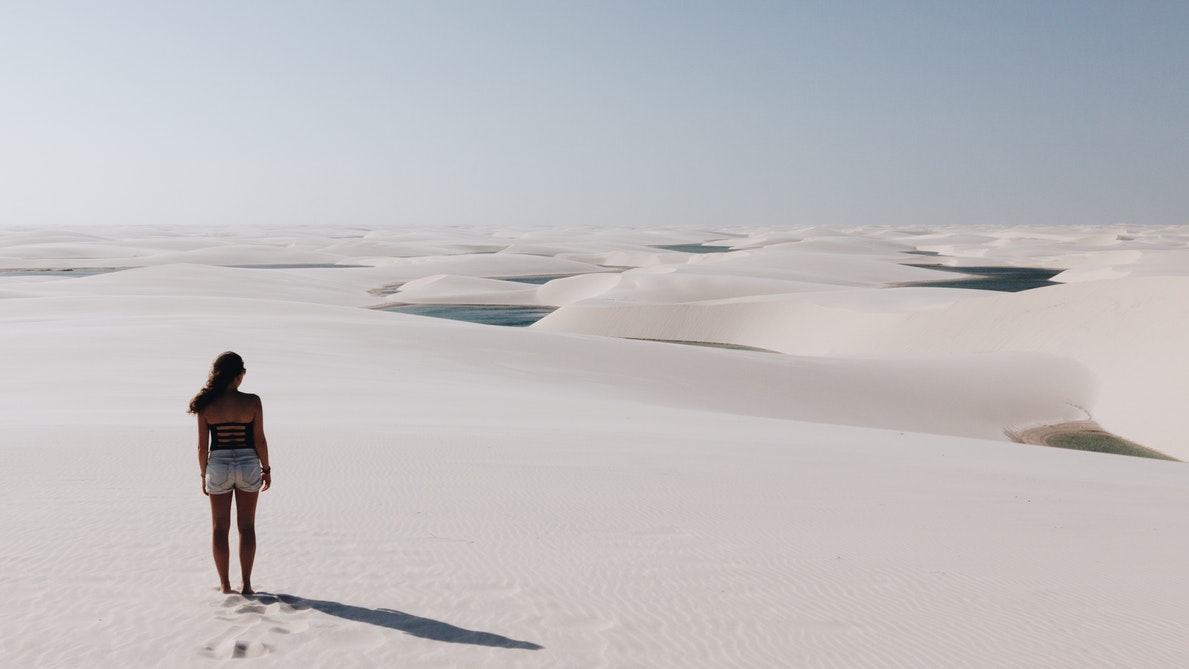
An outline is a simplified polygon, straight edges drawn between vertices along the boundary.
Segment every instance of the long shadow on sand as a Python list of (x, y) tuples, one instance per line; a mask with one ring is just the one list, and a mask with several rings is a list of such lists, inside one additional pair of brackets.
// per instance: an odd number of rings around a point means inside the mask
[(297, 610), (312, 609), (331, 616), (400, 631), (422, 638), (436, 641), (513, 649), (540, 650), (544, 647), (531, 642), (515, 640), (496, 634), (465, 629), (443, 622), (389, 609), (371, 609), (329, 601), (308, 599), (288, 594), (257, 593), (246, 598), (265, 604), (283, 603)]

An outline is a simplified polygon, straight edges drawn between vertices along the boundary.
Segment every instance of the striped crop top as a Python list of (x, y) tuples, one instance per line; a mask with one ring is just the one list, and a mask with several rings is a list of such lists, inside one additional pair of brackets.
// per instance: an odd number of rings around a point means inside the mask
[(210, 451), (218, 450), (241, 449), (247, 448), (255, 450), (254, 435), (254, 419), (246, 423), (229, 422), (221, 423), (209, 423), (208, 427), (210, 435)]

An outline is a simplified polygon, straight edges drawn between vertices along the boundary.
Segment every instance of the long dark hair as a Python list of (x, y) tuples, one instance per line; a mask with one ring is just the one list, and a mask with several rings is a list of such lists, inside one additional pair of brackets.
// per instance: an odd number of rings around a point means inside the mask
[(237, 377), (245, 371), (243, 360), (238, 354), (228, 351), (219, 355), (214, 362), (206, 384), (192, 400), (189, 405), (189, 413), (196, 414), (200, 412), (224, 392)]

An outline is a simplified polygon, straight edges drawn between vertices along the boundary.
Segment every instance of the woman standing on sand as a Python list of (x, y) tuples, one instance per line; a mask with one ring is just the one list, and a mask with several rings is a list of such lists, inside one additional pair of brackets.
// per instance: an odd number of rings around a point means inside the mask
[(240, 538), (239, 553), (242, 578), (241, 594), (252, 594), (251, 573), (256, 549), (255, 514), (259, 492), (270, 488), (271, 480), (267, 443), (263, 428), (262, 402), (257, 395), (240, 392), (239, 387), (246, 372), (242, 358), (234, 352), (225, 352), (214, 361), (206, 386), (190, 401), (189, 412), (198, 415), (198, 459), (203, 480), (203, 490), (210, 500), (213, 524), (212, 550), (223, 593), (233, 593), (229, 579), (229, 535), (233, 490)]

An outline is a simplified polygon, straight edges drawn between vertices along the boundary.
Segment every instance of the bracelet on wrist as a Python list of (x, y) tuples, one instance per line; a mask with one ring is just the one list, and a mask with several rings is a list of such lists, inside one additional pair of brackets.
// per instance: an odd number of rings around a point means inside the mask
[(261, 469), (261, 473), (264, 474), (270, 474), (271, 472), (271, 467), (262, 467)]

